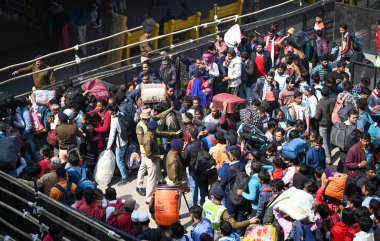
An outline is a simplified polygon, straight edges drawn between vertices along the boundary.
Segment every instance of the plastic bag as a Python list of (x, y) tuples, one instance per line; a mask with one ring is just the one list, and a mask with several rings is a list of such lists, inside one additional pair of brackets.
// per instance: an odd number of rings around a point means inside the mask
[(99, 159), (95, 168), (95, 180), (98, 184), (100, 188), (106, 188), (109, 183), (111, 182), (115, 168), (116, 163), (116, 159), (114, 153), (110, 150), (106, 150), (102, 152), (101, 152), (99, 156)]
[(237, 24), (235, 24), (225, 33), (224, 40), (227, 43), (228, 47), (234, 47), (235, 44), (240, 44), (241, 40), (241, 33), (240, 26)]
[(55, 98), (55, 94), (56, 94), (54, 90), (36, 90), (32, 93), (35, 95), (35, 99), (36, 103), (40, 105), (44, 105), (48, 103), (51, 100)]

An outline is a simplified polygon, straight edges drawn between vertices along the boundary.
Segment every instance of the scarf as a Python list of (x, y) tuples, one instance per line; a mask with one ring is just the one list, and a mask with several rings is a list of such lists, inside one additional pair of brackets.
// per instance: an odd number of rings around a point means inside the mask
[(191, 96), (193, 97), (197, 96), (200, 97), (201, 101), (202, 108), (206, 106), (206, 97), (203, 93), (202, 88), (201, 90), (202, 84), (202, 83), (201, 79), (197, 78), (196, 77), (193, 81), (192, 88)]
[(210, 70), (212, 70), (214, 62), (214, 59), (210, 53), (205, 53), (202, 55), (202, 59), (206, 59), (209, 60), (209, 66)]
[(314, 29), (317, 30), (321, 30), (325, 28), (323, 21), (319, 21), (321, 22), (316, 22), (314, 26)]
[(274, 34), (273, 39), (270, 40), (269, 38), (270, 38), (269, 36), (267, 37), (266, 42), (266, 49), (269, 43), (269, 41), (273, 42), (271, 44), (271, 51), (270, 51), (272, 63), (274, 64), (274, 56), (275, 52), (274, 54), (275, 42), (276, 37)]

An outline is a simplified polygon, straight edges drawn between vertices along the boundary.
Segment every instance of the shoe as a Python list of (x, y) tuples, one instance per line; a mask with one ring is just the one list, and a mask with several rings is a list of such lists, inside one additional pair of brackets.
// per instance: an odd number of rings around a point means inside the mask
[(136, 188), (136, 192), (141, 196), (145, 196), (146, 194), (146, 192), (144, 188)]
[(129, 183), (128, 179), (123, 179), (117, 183), (117, 186), (121, 186), (126, 184)]

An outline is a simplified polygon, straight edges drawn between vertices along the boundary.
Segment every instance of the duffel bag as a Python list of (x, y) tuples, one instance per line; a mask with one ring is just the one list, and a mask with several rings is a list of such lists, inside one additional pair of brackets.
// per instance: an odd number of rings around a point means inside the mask
[(354, 144), (355, 144), (356, 136), (356, 126), (354, 125), (347, 125), (343, 123), (339, 123), (341, 124), (336, 124), (332, 127), (330, 140), (331, 144), (335, 146), (340, 148), (343, 151), (348, 151), (350, 147)]
[(348, 176), (345, 174), (339, 173), (335, 173), (333, 177), (329, 177), (329, 180), (324, 193), (325, 195), (341, 201), (343, 200), (344, 196), (345, 188)]
[(247, 229), (244, 235), (243, 241), (267, 241), (265, 240), (277, 241), (278, 239), (276, 229), (274, 226), (270, 225), (263, 225), (251, 224)]
[(300, 138), (295, 138), (288, 143), (282, 147), (281, 152), (282, 156), (289, 159), (293, 159), (293, 160), (299, 157), (300, 152), (306, 153), (307, 148), (307, 144), (306, 141)]

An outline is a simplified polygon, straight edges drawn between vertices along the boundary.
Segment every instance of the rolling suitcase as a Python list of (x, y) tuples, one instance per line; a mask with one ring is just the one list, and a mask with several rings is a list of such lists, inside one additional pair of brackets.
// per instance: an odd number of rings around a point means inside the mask
[(241, 109), (245, 108), (246, 103), (245, 100), (237, 96), (226, 93), (220, 93), (222, 94), (215, 95), (213, 98), (213, 107), (216, 107), (219, 111), (223, 111), (223, 105), (224, 101), (227, 101), (227, 113), (231, 113), (230, 114), (239, 112)]

